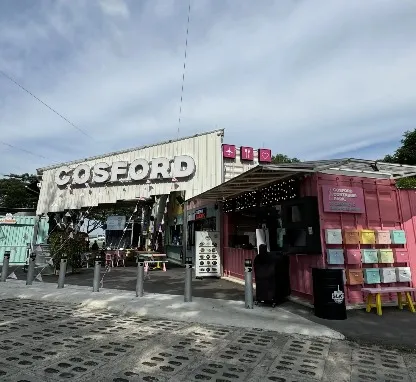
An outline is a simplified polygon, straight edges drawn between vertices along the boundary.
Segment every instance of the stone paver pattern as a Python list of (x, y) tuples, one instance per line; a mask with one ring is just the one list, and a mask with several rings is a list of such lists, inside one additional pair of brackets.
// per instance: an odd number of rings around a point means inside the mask
[(416, 382), (416, 355), (402, 353), (396, 350), (368, 346), (364, 347), (347, 341), (291, 335), (257, 329), (202, 325), (189, 322), (178, 322), (148, 317), (127, 316), (111, 311), (90, 311), (79, 306), (21, 299), (0, 300), (0, 380), (5, 382), (72, 381), (126, 382), (131, 381), (160, 382), (204, 381), (211, 382), (233, 382), (240, 381), (263, 382), (271, 381), (286, 382), (311, 382), (315, 381), (338, 382), (364, 382), (373, 381)]

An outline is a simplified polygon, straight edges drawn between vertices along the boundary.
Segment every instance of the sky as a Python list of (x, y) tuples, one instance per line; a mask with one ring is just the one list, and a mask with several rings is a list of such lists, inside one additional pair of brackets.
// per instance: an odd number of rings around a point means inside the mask
[[(61, 114), (88, 135), (83, 134), (0, 74), (0, 174), (34, 172), (36, 168), (221, 128), (225, 128), (225, 143), (270, 148), (274, 151), (307, 160), (347, 157), (378, 159), (396, 150), (404, 131), (415, 128), (416, 112), (416, 2), (412, 0), (323, 1), (281, 0), (191, 0), (191, 8), (181, 122), (178, 123), (189, 0), (0, 0), (0, 69)], [(28, 151), (20, 151), (3, 143)]]

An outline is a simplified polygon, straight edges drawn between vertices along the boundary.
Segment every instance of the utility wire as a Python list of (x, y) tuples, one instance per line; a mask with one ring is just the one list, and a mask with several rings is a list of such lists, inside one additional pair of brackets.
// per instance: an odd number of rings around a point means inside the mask
[(185, 47), (184, 56), (183, 73), (182, 77), (181, 94), (180, 101), (178, 127), (178, 138), (179, 136), (180, 128), (182, 112), (183, 96), (184, 92), (185, 74), (186, 69), (187, 53), (188, 45), (189, 27), (190, 23), (191, 5), (191, 0), (189, 0), (188, 12), (187, 25), (186, 32)]
[(0, 73), (20, 88), (46, 107), (77, 130), (84, 135), (92, 139), (95, 139), (82, 129), (77, 126), (65, 117), (50, 106), (44, 102), (35, 95), (20, 84), (14, 79), (4, 72), (4, 71), (0, 70)]
[(45, 159), (49, 159), (43, 156), (32, 152), (22, 148), (20, 148), (10, 144), (3, 141), (0, 141), (0, 144), (2, 144), (11, 148), (27, 153), (31, 155), (39, 157)]

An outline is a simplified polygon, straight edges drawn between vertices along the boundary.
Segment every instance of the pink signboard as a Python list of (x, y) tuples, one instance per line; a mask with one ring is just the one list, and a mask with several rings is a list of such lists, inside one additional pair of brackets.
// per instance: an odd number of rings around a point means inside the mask
[(270, 163), (272, 160), (271, 150), (269, 149), (259, 149), (258, 152), (258, 161), (261, 162), (266, 163)]
[(364, 193), (362, 188), (356, 187), (334, 186), (324, 185), (322, 186), (323, 200), (323, 204), (324, 212), (356, 213), (365, 213)]
[(236, 157), (236, 150), (235, 145), (233, 145), (223, 144), (222, 149), (223, 154), (223, 158), (235, 159)]
[(252, 161), (254, 158), (254, 151), (252, 147), (249, 147), (241, 146), (240, 150), (240, 154), (241, 160), (243, 160)]

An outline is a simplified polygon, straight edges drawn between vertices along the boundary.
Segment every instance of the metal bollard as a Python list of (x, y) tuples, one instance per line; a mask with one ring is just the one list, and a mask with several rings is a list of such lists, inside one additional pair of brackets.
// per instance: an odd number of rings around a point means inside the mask
[(9, 269), (9, 265), (10, 255), (11, 255), (10, 251), (5, 251), (3, 260), (3, 264), (1, 274), (0, 282), (6, 282), (6, 280), (8, 276)]
[(35, 263), (36, 257), (36, 253), (32, 252), (29, 257), (28, 269), (27, 276), (26, 285), (32, 285), (34, 279)]
[(65, 254), (63, 254), (61, 258), (60, 265), (59, 275), (58, 282), (58, 289), (64, 288), (65, 279), (67, 266), (67, 255)]
[(136, 297), (143, 297), (144, 293), (144, 260), (138, 258), (137, 263), (137, 274), (136, 293)]
[(191, 257), (187, 257), (185, 261), (185, 279), (184, 298), (184, 302), (192, 302), (192, 259)]
[(252, 271), (252, 260), (250, 259), (246, 259), (244, 263), (245, 271), (245, 308), (248, 309), (253, 309), (253, 292)]
[(95, 256), (94, 276), (93, 279), (93, 292), (99, 292), (100, 283), (101, 263), (101, 256), (98, 252)]

